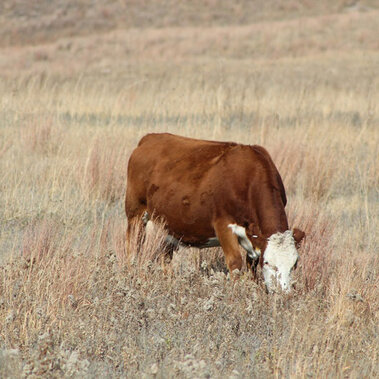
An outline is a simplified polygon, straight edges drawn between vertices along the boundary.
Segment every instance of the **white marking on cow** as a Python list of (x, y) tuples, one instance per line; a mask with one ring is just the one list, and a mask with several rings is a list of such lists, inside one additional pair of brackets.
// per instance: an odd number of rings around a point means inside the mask
[(149, 215), (147, 211), (145, 211), (142, 217), (142, 221), (144, 226), (146, 227), (146, 226), (149, 221), (150, 220)]
[(220, 243), (217, 237), (211, 237), (213, 238), (209, 238), (206, 242), (202, 244), (197, 246), (198, 248), (202, 248), (219, 247), (220, 245)]
[(179, 246), (180, 244), (181, 246), (181, 242), (173, 236), (169, 235), (167, 235), (165, 239), (165, 242), (166, 244), (174, 246), (175, 248)]
[(295, 244), (292, 231), (288, 230), (283, 233), (278, 233), (271, 235), (268, 239), (268, 243), (264, 253), (263, 270), (264, 281), (269, 292), (272, 292), (277, 284), (279, 284), (282, 290), (286, 292), (290, 292), (291, 282), (291, 272), (299, 256)]
[(165, 240), (165, 243), (171, 245), (175, 247), (183, 246), (188, 247), (195, 247), (201, 249), (215, 247), (219, 247), (220, 245), (218, 238), (216, 237), (209, 238), (208, 240), (203, 243), (187, 243), (180, 240), (179, 240), (173, 236), (168, 234)]
[(239, 244), (245, 249), (249, 257), (254, 260), (258, 259), (260, 254), (260, 250), (254, 248), (251, 242), (248, 238), (246, 234), (246, 229), (243, 227), (236, 224), (229, 224), (228, 226), (237, 237), (238, 239)]

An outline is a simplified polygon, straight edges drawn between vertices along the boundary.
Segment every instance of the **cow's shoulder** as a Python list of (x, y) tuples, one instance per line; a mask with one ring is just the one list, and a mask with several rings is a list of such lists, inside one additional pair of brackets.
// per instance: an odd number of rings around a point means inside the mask
[(267, 150), (263, 147), (259, 145), (252, 145), (251, 147), (255, 153), (259, 155), (259, 156), (265, 160), (269, 161), (267, 162), (273, 163), (272, 159), (270, 155)]
[(281, 176), (270, 155), (267, 150), (263, 147), (258, 145), (253, 145), (252, 148), (255, 153), (259, 156), (261, 161), (265, 166), (266, 172), (270, 177), (272, 181), (273, 186), (279, 190), (284, 206), (286, 206), (287, 202), (286, 194), (283, 182)]

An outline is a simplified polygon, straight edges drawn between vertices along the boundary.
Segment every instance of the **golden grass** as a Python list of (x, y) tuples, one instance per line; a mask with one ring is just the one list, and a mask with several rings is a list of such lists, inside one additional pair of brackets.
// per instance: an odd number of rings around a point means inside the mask
[[(193, 24), (159, 29), (123, 29), (105, 34), (59, 39), (48, 44), (2, 48), (0, 91), (0, 260), (0, 376), (166, 377), (378, 377), (378, 271), (379, 105), (377, 68), (379, 61), (374, 30), (377, 11), (358, 12), (311, 16), (282, 21), (262, 16), (259, 23), (236, 26), (194, 28)], [(163, 229), (148, 238), (144, 246), (133, 245), (135, 254), (129, 261), (125, 255), (126, 220), (123, 207), (128, 157), (141, 136), (152, 131), (167, 131), (189, 136), (264, 145), (269, 150), (282, 175), (288, 194), (287, 211), (291, 225), (305, 229), (307, 235), (296, 276), (296, 289), (290, 297), (267, 296), (261, 282), (255, 283), (245, 271), (235, 283), (228, 278), (221, 250), (180, 249), (169, 264), (162, 255)]]

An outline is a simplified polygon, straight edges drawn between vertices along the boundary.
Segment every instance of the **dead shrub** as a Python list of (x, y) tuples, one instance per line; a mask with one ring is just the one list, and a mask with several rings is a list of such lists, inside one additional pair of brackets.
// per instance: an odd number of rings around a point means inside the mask
[(13, 144), (10, 140), (1, 140), (0, 143), (0, 158), (2, 158), (6, 154)]
[(166, 242), (167, 232), (163, 223), (155, 219), (154, 223), (150, 223), (145, 227), (142, 222), (136, 224), (133, 229), (130, 238), (129, 249), (126, 253), (127, 257), (126, 261), (139, 270), (144, 269), (153, 264), (165, 265), (164, 257), (170, 255), (170, 246), (168, 246)]
[(36, 153), (45, 155), (48, 154), (56, 154), (62, 144), (63, 133), (57, 126), (55, 126), (51, 117), (45, 117), (41, 118), (36, 116), (25, 121), (25, 126), (21, 130), (21, 137), (23, 141), (23, 144), (27, 150)]
[(273, 159), (282, 177), (286, 190), (290, 194), (300, 192), (306, 198), (316, 201), (326, 198), (330, 193), (336, 169), (336, 165), (332, 157), (325, 151), (319, 148), (307, 146), (303, 144), (293, 142), (290, 144), (282, 144), (272, 148), (272, 155)]
[(0, 377), (7, 378), (12, 378), (21, 377), (22, 371), (22, 363), (19, 349), (5, 349), (0, 351)]
[(304, 196), (316, 200), (324, 199), (330, 195), (330, 192), (336, 170), (336, 163), (326, 151), (319, 149), (305, 155), (304, 163), (302, 169), (304, 172)]
[(333, 245), (333, 220), (326, 218), (318, 208), (317, 203), (308, 202), (307, 205), (290, 203), (292, 204), (288, 211), (288, 216), (290, 224), (303, 230), (306, 234), (305, 240), (302, 243), (299, 253), (300, 253), (299, 268), (296, 272), (296, 276), (300, 283), (297, 287), (302, 289), (302, 291), (308, 292), (317, 289), (324, 292), (328, 286), (331, 273), (334, 269), (334, 265), (332, 257)]
[(84, 174), (79, 178), (86, 193), (103, 199), (109, 202), (114, 202), (124, 195), (125, 188), (128, 152), (121, 149), (119, 145), (115, 146), (112, 142), (105, 138), (101, 140), (97, 139), (90, 150), (87, 160), (84, 167)]
[(45, 258), (49, 258), (53, 252), (57, 247), (57, 241), (58, 233), (57, 226), (53, 220), (45, 219), (37, 220), (31, 223), (26, 229), (23, 236), (22, 249), (22, 256), (26, 261), (31, 263), (40, 262)]
[(304, 287), (306, 291), (310, 291), (316, 288), (320, 289), (324, 291), (328, 285), (333, 268), (333, 262), (331, 258), (332, 252), (332, 245), (329, 239), (330, 237), (329, 233), (331, 232), (330, 224), (325, 222), (319, 222), (316, 228), (308, 232), (308, 234), (302, 249), (304, 253), (301, 257), (301, 275)]

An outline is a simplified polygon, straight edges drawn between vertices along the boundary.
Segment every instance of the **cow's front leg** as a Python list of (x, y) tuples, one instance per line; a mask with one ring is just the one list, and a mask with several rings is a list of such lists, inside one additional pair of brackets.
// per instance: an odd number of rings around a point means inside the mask
[(237, 237), (228, 226), (229, 223), (223, 220), (216, 220), (213, 226), (217, 237), (224, 252), (226, 263), (231, 274), (235, 269), (242, 270), (242, 257), (239, 248), (239, 243)]
[(257, 268), (259, 261), (259, 259), (252, 259), (247, 253), (246, 256), (246, 265), (248, 270), (251, 270), (253, 277), (254, 280), (258, 279), (257, 278)]
[[(228, 226), (237, 237), (239, 244), (247, 251), (246, 257), (246, 261), (247, 269), (252, 271), (253, 276), (256, 280), (256, 272), (260, 254), (260, 250), (254, 247), (252, 243), (247, 236), (245, 228), (236, 224), (229, 224)], [(257, 235), (253, 235), (253, 238), (258, 238)]]

